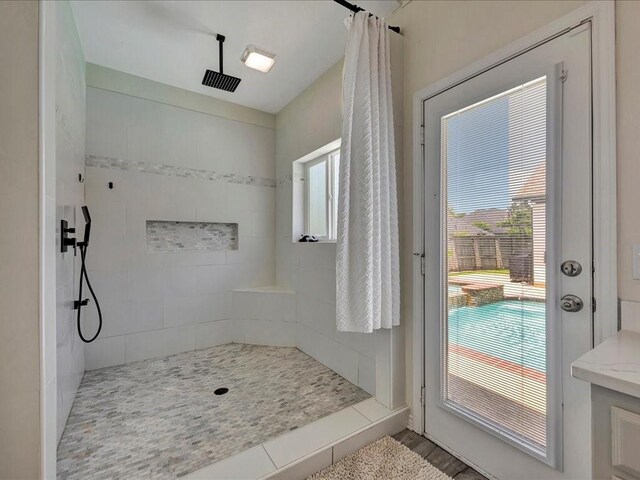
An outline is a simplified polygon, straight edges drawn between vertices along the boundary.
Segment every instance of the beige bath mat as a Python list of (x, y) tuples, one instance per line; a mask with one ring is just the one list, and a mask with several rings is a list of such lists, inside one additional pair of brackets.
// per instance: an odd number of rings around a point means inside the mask
[(307, 480), (452, 480), (452, 478), (445, 474), (429, 463), (419, 455), (392, 438), (386, 436), (346, 457), (335, 464), (311, 476)]

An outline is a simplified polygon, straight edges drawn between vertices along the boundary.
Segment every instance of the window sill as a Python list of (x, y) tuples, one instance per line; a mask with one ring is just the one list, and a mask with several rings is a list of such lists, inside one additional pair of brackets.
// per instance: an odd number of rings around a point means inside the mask
[(297, 244), (307, 245), (308, 244), (312, 245), (315, 244), (336, 244), (338, 240), (333, 239), (331, 240), (320, 240), (316, 242), (300, 242), (297, 240), (292, 240), (292, 243)]

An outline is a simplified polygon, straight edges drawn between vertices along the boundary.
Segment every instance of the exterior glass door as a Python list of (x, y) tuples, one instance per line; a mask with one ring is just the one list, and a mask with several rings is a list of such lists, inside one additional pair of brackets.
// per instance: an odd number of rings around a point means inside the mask
[(443, 226), (446, 245), (444, 288), (447, 309), (443, 309), (444, 348), (446, 355), (443, 363), (444, 401), (454, 408), (485, 421), (493, 428), (543, 451), (546, 446), (546, 266), (546, 139), (547, 77), (540, 77), (445, 115), (441, 120), (441, 165), (443, 193)]
[(486, 473), (510, 480), (591, 478), (591, 466), (585, 460), (591, 449), (589, 385), (570, 377), (570, 363), (589, 350), (592, 344), (591, 115), (591, 31), (588, 22), (483, 72), (452, 85), (427, 98), (423, 104), (424, 144), (424, 350), (424, 428), (426, 435)]

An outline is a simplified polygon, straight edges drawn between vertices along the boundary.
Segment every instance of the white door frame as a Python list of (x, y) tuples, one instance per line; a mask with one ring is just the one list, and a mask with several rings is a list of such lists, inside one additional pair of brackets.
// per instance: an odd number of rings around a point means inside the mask
[(532, 48), (587, 20), (592, 21), (593, 131), (593, 214), (594, 267), (598, 273), (594, 279), (594, 296), (597, 302), (593, 328), (594, 344), (598, 344), (618, 331), (616, 207), (616, 135), (615, 84), (615, 14), (613, 1), (600, 0), (590, 2), (540, 29), (437, 82), (415, 93), (413, 99), (413, 246), (412, 287), (413, 291), (412, 340), (412, 388), (410, 429), (424, 435), (424, 364), (425, 360), (424, 343), (424, 279), (422, 273), (422, 265), (424, 254), (424, 161), (423, 102), (443, 91), (467, 80)]
[(57, 422), (56, 308), (56, 227), (55, 222), (56, 210), (56, 144), (55, 79), (57, 55), (56, 32), (56, 16), (57, 2), (39, 1), (39, 170), (40, 174), (39, 185), (39, 249), (40, 280), (39, 284), (40, 386), (40, 476), (44, 479), (56, 478)]

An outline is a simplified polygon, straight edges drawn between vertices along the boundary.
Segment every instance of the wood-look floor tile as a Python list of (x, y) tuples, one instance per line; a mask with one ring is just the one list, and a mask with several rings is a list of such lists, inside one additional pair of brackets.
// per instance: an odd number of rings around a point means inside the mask
[(427, 439), (410, 430), (406, 429), (393, 436), (394, 439), (411, 449), (413, 447), (424, 441), (428, 440)]
[(454, 477), (469, 467), (463, 462), (439, 447), (436, 447), (426, 458), (427, 461), (446, 474), (452, 477)]
[(406, 429), (392, 437), (415, 452), (419, 454), (437, 468), (457, 480), (487, 480), (485, 477), (473, 469), (426, 438), (412, 431)]
[(420, 454), (424, 458), (426, 458), (438, 448), (437, 445), (427, 439), (423, 439), (426, 441), (421, 442), (410, 450), (415, 451), (413, 452)]
[(486, 477), (485, 477), (469, 466), (466, 470), (464, 470), (457, 475), (455, 476), (455, 480), (487, 480)]

